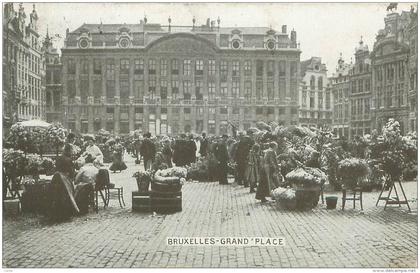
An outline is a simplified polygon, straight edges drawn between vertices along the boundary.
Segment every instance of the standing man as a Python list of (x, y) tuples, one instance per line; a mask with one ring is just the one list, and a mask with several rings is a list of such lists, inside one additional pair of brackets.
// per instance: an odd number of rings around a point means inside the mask
[(228, 137), (227, 135), (223, 135), (221, 141), (217, 144), (215, 152), (215, 156), (218, 162), (218, 170), (219, 184), (228, 184), (227, 176), (228, 172), (228, 165), (229, 157), (227, 147), (227, 141)]
[(142, 142), (140, 149), (140, 154), (143, 158), (144, 160), (144, 167), (146, 171), (151, 169), (152, 168), (152, 164), (156, 153), (156, 149), (155, 145), (151, 140), (151, 134), (150, 132), (143, 134), (144, 139)]
[(202, 138), (201, 140), (199, 152), (201, 157), (206, 157), (208, 152), (208, 139), (206, 137), (206, 133), (203, 132), (202, 134)]
[(236, 151), (234, 155), (234, 159), (237, 165), (237, 181), (238, 185), (242, 185), (242, 184), (246, 187), (250, 186), (249, 185), (245, 175), (247, 167), (248, 161), (248, 156), (253, 143), (252, 139), (246, 135), (245, 134), (244, 132), (240, 132), (239, 135), (239, 142)]

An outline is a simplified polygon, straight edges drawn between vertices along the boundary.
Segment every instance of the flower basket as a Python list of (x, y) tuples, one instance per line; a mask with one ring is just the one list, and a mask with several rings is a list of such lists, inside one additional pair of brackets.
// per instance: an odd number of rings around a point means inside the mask
[(290, 210), (294, 210), (297, 208), (298, 202), (297, 204), (296, 191), (292, 188), (285, 188), (279, 187), (272, 191), (271, 195), (276, 201), (279, 206), (280, 207), (284, 209)]
[(142, 193), (148, 192), (150, 184), (152, 180), (152, 173), (147, 171), (139, 171), (133, 174), (133, 176), (134, 178), (135, 176), (138, 188), (138, 191)]
[(369, 174), (369, 167), (366, 161), (361, 159), (355, 158), (346, 158), (348, 159), (341, 160), (338, 164), (338, 168), (337, 172), (338, 176), (341, 180), (343, 187), (350, 189), (352, 189), (358, 186), (359, 180)]

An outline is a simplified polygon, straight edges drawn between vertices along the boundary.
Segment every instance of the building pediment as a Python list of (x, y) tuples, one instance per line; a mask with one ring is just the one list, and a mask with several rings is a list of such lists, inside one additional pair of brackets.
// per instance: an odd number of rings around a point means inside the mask
[(147, 51), (151, 53), (165, 53), (183, 55), (210, 54), (218, 52), (217, 46), (210, 41), (204, 38), (195, 36), (196, 35), (184, 33), (186, 34), (175, 34), (163, 37), (156, 40), (150, 43), (146, 48)]

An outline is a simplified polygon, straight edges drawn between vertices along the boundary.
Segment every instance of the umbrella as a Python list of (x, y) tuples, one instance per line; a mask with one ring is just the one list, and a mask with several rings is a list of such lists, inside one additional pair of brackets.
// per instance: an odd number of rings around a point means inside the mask
[(31, 127), (48, 128), (51, 124), (46, 122), (42, 120), (38, 120), (34, 119), (35, 120), (31, 120), (20, 122), (19, 123), (19, 124), (25, 127)]

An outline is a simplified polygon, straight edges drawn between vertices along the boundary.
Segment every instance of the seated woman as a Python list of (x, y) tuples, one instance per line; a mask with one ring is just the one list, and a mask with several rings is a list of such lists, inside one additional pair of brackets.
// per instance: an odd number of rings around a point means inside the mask
[(74, 165), (72, 161), (71, 154), (71, 144), (66, 144), (63, 151), (62, 155), (56, 159), (56, 164), (55, 162), (56, 167), (56, 171), (60, 172), (65, 175), (71, 180), (73, 180), (75, 175), (75, 169)]
[(69, 218), (80, 211), (74, 198), (74, 187), (72, 183), (66, 175), (59, 171), (54, 174), (51, 183), (50, 193), (51, 198), (50, 211), (50, 216), (53, 221), (61, 221), (65, 220)]
[(74, 196), (77, 204), (81, 213), (83, 214), (88, 212), (88, 208), (93, 199), (93, 193), (97, 175), (98, 175), (99, 169), (93, 165), (95, 158), (90, 154), (88, 154), (85, 159), (85, 165), (81, 167), (75, 178), (75, 191)]

